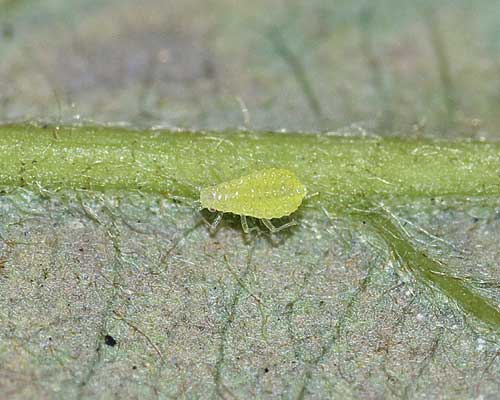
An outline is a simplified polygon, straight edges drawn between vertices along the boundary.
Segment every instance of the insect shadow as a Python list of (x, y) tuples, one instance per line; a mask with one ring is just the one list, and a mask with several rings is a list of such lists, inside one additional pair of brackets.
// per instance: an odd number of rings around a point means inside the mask
[(221, 229), (229, 229), (235, 231), (240, 232), (245, 243), (251, 243), (258, 238), (262, 238), (274, 247), (278, 246), (284, 243), (294, 232), (293, 226), (300, 226), (300, 223), (295, 220), (291, 221), (287, 220), (288, 218), (277, 219), (276, 224), (283, 223), (283, 225), (290, 224), (287, 228), (280, 231), (279, 235), (275, 235), (273, 232), (269, 231), (265, 225), (257, 218), (247, 217), (248, 231), (243, 230), (241, 223), (241, 216), (230, 213), (223, 213), (206, 209), (200, 209), (199, 214), (211, 237), (215, 237)]
[(222, 226), (228, 226), (236, 230), (242, 230), (244, 234), (248, 235), (254, 233), (262, 234), (267, 232), (270, 234), (278, 233), (283, 231), (288, 233), (292, 232), (289, 228), (300, 225), (295, 219), (291, 220), (288, 217), (273, 219), (273, 221), (266, 219), (262, 219), (249, 216), (239, 215), (199, 207), (199, 211), (204, 222), (209, 228), (211, 235), (215, 235)]

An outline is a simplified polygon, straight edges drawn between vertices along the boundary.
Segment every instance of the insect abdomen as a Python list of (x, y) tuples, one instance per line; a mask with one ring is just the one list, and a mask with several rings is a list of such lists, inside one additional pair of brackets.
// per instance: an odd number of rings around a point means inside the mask
[(298, 209), (307, 192), (305, 187), (292, 172), (284, 169), (271, 168), (257, 172), (213, 186), (202, 189), (200, 193), (200, 200), (203, 207), (219, 211), (267, 219), (278, 218), (289, 215)]

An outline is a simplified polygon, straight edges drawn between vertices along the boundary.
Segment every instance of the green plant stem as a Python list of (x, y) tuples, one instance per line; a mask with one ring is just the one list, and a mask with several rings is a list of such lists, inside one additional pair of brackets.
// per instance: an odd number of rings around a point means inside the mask
[(308, 188), (310, 194), (318, 191), (319, 195), (310, 199), (310, 204), (319, 204), (331, 211), (349, 209), (377, 199), (400, 197), (410, 198), (452, 195), (463, 196), (500, 195), (500, 144), (469, 141), (440, 141), (425, 139), (382, 138), (283, 133), (132, 131), (119, 128), (99, 127), (39, 127), (28, 125), (0, 126), (0, 187), (44, 188), (50, 190), (64, 189), (105, 190), (138, 190), (197, 199), (199, 188), (243, 175), (261, 168), (280, 167), (294, 171)]

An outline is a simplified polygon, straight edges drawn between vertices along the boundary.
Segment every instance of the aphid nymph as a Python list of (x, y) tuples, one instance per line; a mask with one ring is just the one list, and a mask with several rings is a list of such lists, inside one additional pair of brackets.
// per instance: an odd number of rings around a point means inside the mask
[(293, 221), (276, 228), (269, 219), (287, 216), (296, 211), (301, 204), (307, 193), (307, 189), (299, 180), (293, 172), (285, 169), (270, 168), (257, 171), (239, 178), (201, 189), (200, 194), (201, 207), (220, 212), (214, 223), (215, 227), (220, 221), (223, 213), (227, 212), (240, 215), (242, 227), (245, 233), (249, 233), (249, 229), (246, 217), (248, 216), (260, 219), (265, 226), (273, 233), (297, 224)]

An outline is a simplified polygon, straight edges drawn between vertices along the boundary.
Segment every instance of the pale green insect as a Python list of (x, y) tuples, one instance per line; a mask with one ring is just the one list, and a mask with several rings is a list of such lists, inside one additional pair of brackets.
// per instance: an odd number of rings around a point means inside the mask
[(261, 219), (262, 223), (273, 233), (294, 225), (293, 221), (276, 228), (269, 219), (287, 216), (296, 211), (301, 204), (307, 193), (306, 187), (302, 184), (294, 173), (286, 169), (270, 168), (257, 171), (239, 178), (201, 189), (200, 194), (201, 207), (221, 212), (214, 222), (215, 227), (220, 221), (223, 213), (227, 212), (240, 215), (242, 227), (245, 233), (249, 233), (249, 229), (246, 218), (248, 216)]

